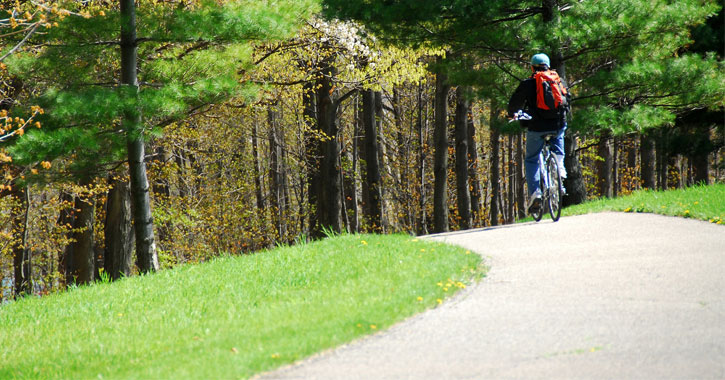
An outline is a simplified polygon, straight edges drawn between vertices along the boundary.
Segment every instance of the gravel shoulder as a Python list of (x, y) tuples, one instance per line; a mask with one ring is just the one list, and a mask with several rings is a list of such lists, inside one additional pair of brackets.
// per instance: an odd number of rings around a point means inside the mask
[(646, 214), (602, 213), (562, 218), (557, 224), (545, 219), (539, 222), (436, 235), (427, 238), (463, 246), (481, 254), (490, 268), (487, 277), (437, 308), (425, 312), (382, 332), (261, 376), (265, 379), (446, 379), (525, 378), (725, 379), (725, 227), (694, 220)]

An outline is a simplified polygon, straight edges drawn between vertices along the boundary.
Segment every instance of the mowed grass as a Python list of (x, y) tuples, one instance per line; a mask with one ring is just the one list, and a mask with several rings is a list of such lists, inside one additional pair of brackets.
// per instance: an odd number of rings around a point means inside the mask
[(638, 212), (651, 213), (704, 220), (712, 223), (725, 224), (725, 184), (716, 184), (707, 186), (695, 186), (683, 189), (662, 191), (643, 190), (634, 192), (630, 195), (609, 199), (605, 198), (566, 208), (562, 210), (562, 215), (566, 216), (607, 211)]
[(243, 257), (225, 257), (200, 265), (191, 265), (150, 275), (129, 278), (113, 283), (101, 283), (42, 298), (29, 298), (0, 307), (0, 379), (223, 379), (246, 378), (369, 334), (380, 331), (405, 318), (436, 305), (484, 274), (480, 256), (459, 248), (403, 236), (344, 235), (313, 243), (281, 248)]

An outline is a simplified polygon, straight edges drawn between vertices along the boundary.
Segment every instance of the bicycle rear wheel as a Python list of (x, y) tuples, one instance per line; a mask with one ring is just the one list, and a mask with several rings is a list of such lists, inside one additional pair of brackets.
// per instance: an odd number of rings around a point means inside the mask
[(538, 207), (532, 208), (530, 211), (533, 218), (538, 223), (542, 218), (543, 214), (545, 213), (544, 206), (545, 186), (545, 182), (544, 173), (540, 173), (540, 182), (539, 186), (542, 194), (542, 199), (539, 203)]
[(557, 161), (553, 155), (550, 155), (547, 161), (547, 175), (549, 179), (548, 200), (548, 206), (550, 215), (553, 221), (555, 222), (559, 220), (561, 213), (562, 189), (562, 184)]

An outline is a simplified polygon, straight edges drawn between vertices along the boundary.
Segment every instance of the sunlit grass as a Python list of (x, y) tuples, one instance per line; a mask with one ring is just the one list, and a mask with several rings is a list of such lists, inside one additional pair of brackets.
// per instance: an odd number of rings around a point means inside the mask
[(463, 249), (402, 236), (347, 235), (304, 245), (281, 248), (249, 256), (220, 258), (209, 263), (164, 271), (153, 275), (129, 278), (112, 284), (98, 284), (43, 298), (26, 299), (0, 307), (0, 378), (5, 379), (109, 379), (196, 379), (245, 378), (383, 329), (426, 308), (434, 307), (483, 273), (480, 257)]
[(708, 186), (695, 186), (683, 189), (662, 191), (655, 191), (649, 190), (637, 191), (630, 195), (609, 199), (605, 198), (566, 208), (562, 210), (562, 215), (574, 215), (597, 212), (610, 211), (651, 213), (697, 219), (719, 224), (725, 224), (725, 184), (716, 184)]

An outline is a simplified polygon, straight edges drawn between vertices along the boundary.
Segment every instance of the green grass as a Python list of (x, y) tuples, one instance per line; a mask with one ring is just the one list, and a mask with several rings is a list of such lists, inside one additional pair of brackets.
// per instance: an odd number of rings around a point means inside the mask
[(567, 216), (607, 211), (636, 212), (652, 213), (703, 220), (719, 224), (725, 224), (725, 183), (706, 186), (695, 186), (679, 190), (653, 191), (649, 190), (637, 191), (630, 195), (609, 199), (605, 198), (566, 208), (562, 210), (562, 215)]
[(386, 328), (403, 319), (437, 304), (484, 273), (480, 257), (461, 248), (423, 241), (406, 236), (345, 235), (298, 246), (281, 248), (249, 256), (220, 258), (202, 265), (187, 266), (150, 275), (129, 278), (113, 283), (101, 283), (42, 298), (29, 298), (0, 307), (0, 378), (5, 379), (134, 379), (245, 378)]

